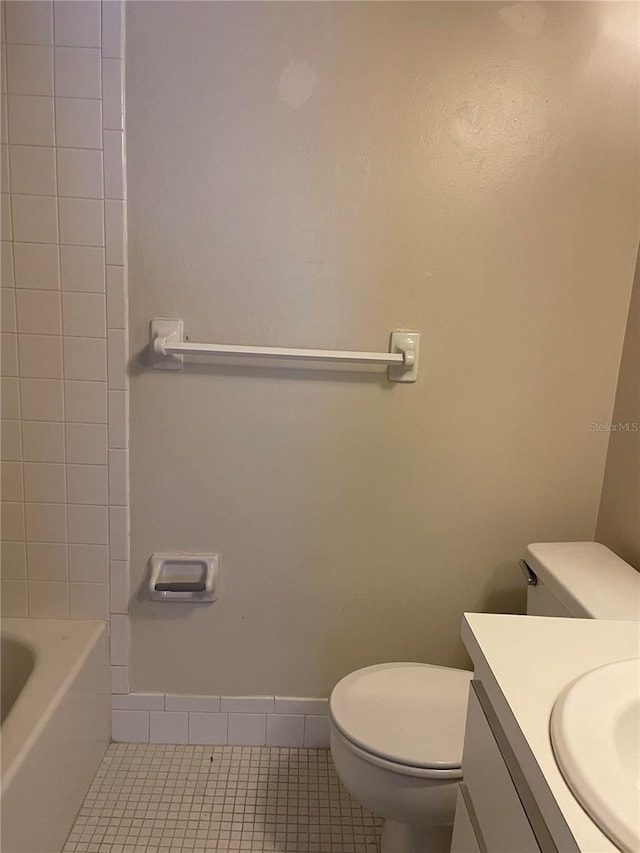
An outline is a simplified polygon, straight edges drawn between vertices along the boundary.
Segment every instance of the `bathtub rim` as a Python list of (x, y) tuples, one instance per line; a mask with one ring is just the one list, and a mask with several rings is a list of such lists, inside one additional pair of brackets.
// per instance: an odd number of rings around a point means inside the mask
[[(97, 620), (70, 620), (15, 618), (2, 618), (0, 625), (3, 634), (29, 646), (35, 655), (35, 665), (32, 673), (16, 700), (0, 730), (2, 743), (0, 753), (0, 796), (8, 789), (27, 756), (66, 694), (99, 641), (107, 633), (107, 623)], [(64, 645), (66, 639), (73, 640), (69, 645)]]

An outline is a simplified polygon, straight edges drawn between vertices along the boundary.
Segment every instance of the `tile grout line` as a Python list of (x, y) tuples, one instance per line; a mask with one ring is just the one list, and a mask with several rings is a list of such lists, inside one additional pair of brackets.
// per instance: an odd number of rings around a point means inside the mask
[[(66, 573), (67, 618), (71, 618), (71, 591), (69, 557), (70, 522), (68, 508), (68, 459), (66, 417), (67, 408), (66, 391), (65, 385), (66, 369), (64, 338), (64, 319), (62, 309), (62, 274), (60, 244), (60, 207), (59, 196), (56, 195), (57, 232), (57, 270), (58, 274), (61, 328), (61, 344), (62, 400), (64, 423), (64, 481), (65, 513)], [(55, 158), (55, 170), (56, 194), (58, 190), (58, 151), (57, 138), (58, 134), (57, 121), (57, 114), (54, 101), (53, 122), (53, 135)], [(55, 28), (56, 6), (52, 3), (52, 38), (55, 43)], [(56, 90), (55, 47), (54, 46), (53, 90), (54, 100)]]

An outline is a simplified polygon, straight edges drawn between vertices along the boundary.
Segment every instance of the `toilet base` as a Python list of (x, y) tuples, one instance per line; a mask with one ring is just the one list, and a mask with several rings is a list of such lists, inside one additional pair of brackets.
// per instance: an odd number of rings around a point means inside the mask
[(431, 826), (414, 826), (387, 819), (384, 824), (381, 839), (381, 853), (447, 853), (450, 849), (453, 825)]

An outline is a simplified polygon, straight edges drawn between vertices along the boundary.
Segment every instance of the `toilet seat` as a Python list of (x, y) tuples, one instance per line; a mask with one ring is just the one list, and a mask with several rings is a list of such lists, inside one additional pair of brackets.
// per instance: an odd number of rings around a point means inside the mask
[(432, 767), (420, 767), (391, 761), (373, 753), (363, 749), (347, 738), (335, 727), (332, 736), (340, 738), (344, 746), (355, 755), (372, 765), (399, 775), (434, 781), (454, 781), (462, 779), (463, 775), (461, 766), (448, 769), (439, 769)]
[(358, 670), (344, 677), (333, 690), (329, 702), (329, 714), (334, 727), (363, 759), (404, 774), (443, 778), (460, 778), (469, 683), (472, 673), (456, 669), (417, 663), (402, 662), (376, 665)]

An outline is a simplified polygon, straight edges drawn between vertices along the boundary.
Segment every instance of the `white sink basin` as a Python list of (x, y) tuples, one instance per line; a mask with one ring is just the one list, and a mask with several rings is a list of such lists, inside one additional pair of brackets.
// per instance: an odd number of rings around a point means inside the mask
[(608, 664), (588, 672), (566, 687), (555, 702), (550, 721), (551, 740), (557, 763), (567, 783), (585, 810), (611, 840), (626, 853), (637, 853), (640, 849), (640, 657)]

